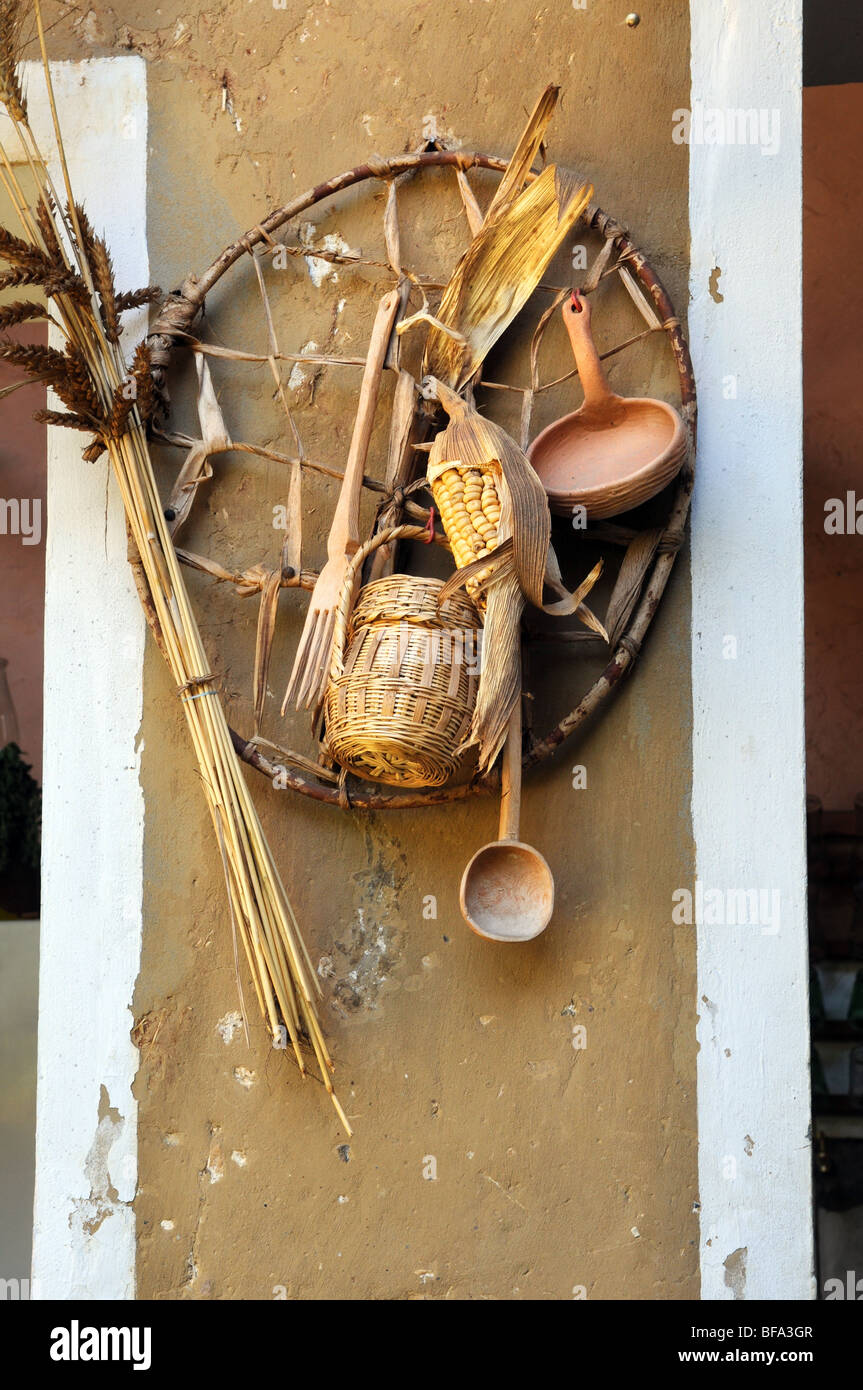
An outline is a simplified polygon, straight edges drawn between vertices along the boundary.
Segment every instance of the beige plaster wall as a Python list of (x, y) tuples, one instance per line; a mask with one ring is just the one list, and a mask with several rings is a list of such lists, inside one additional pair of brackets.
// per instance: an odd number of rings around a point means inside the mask
[[(146, 669), (143, 772), (147, 803), (144, 955), (135, 1004), (141, 1048), (138, 1295), (145, 1298), (531, 1299), (697, 1297), (694, 933), (671, 924), (671, 891), (691, 882), (688, 579), (683, 559), (636, 672), (600, 724), (526, 784), (522, 835), (541, 847), (556, 875), (559, 902), (552, 928), (531, 947), (498, 950), (469, 935), (458, 914), (457, 881), (470, 853), (495, 833), (496, 808), (489, 802), (397, 814), (348, 814), (257, 785), (258, 800), (327, 995), (324, 1015), (355, 1137), (347, 1147), (318, 1084), (301, 1082), (255, 1022), (250, 1052), (229, 1018), (238, 1007), (220, 867), (170, 681), (152, 651)], [(425, 125), (470, 147), (506, 155), (543, 84), (560, 81), (565, 93), (552, 130), (552, 155), (595, 179), (599, 202), (628, 221), (684, 313), (688, 269), (687, 150), (671, 143), (671, 112), (689, 102), (687, 4), (645, 4), (639, 29), (624, 26), (625, 6), (594, 0), (584, 9), (525, 0), (355, 5), (183, 0), (154, 7), (124, 0), (66, 16), (51, 35), (56, 55), (139, 50), (150, 60), (150, 241), (153, 278), (168, 288), (279, 201), (365, 158), (416, 146)], [(184, 543), (242, 563), (276, 560), (279, 538), (270, 521), (287, 483), (278, 464), (221, 463)], [(344, 352), (360, 351), (385, 275), (368, 267), (313, 287), (301, 261), (272, 287), (282, 347), (295, 352), (310, 338)], [(248, 732), (255, 607), (193, 575), (189, 581), (234, 725)], [(433, 193), (406, 193), (405, 238), (416, 264), (447, 274), (466, 237), (459, 205), (441, 180)], [(309, 455), (343, 459), (350, 431), (353, 379), (330, 372), (291, 395)], [(221, 373), (213, 369), (235, 437), (290, 441), (264, 375)], [(264, 343), (248, 265), (209, 304), (210, 333), (229, 343)], [(284, 594), (265, 733), (307, 750), (303, 721), (280, 722), (277, 708), (304, 612), (297, 595)], [(350, 195), (314, 223), (380, 259), (380, 189)], [(539, 719), (570, 708), (594, 669), (580, 656), (533, 666)], [(616, 360), (611, 380), (630, 393), (674, 394), (674, 372), (654, 344)], [(318, 564), (334, 495), (314, 480), (306, 487), (307, 564)], [(597, 327), (603, 346), (639, 327), (625, 296), (609, 289)], [(579, 399), (563, 391), (545, 401), (537, 426)], [(525, 364), (518, 346), (497, 364), (513, 380)], [(573, 763), (587, 766), (588, 789), (572, 790)], [(189, 423), (183, 389), (178, 390), (177, 423)], [(573, 1048), (574, 1026), (585, 1026), (587, 1048)], [(437, 918), (422, 915), (427, 895), (436, 897)]]

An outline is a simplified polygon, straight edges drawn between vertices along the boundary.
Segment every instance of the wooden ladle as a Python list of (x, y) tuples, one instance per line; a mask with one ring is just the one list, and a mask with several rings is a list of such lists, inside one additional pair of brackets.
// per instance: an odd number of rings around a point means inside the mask
[(583, 406), (543, 429), (528, 449), (528, 457), (545, 487), (551, 511), (571, 516), (574, 506), (583, 505), (589, 518), (603, 519), (635, 508), (663, 489), (679, 471), (686, 452), (686, 435), (681, 418), (671, 405), (657, 399), (621, 397), (610, 390), (590, 329), (591, 311), (589, 303), (575, 290), (563, 305), (563, 315), (584, 392)]
[(521, 699), (520, 695), (509, 723), (503, 758), (501, 811), (498, 840), (478, 850), (464, 870), (460, 890), (460, 904), (465, 921), (478, 936), (500, 942), (526, 942), (538, 936), (548, 924), (554, 907), (554, 880), (546, 860), (536, 849), (519, 840), (522, 744), (521, 727)]

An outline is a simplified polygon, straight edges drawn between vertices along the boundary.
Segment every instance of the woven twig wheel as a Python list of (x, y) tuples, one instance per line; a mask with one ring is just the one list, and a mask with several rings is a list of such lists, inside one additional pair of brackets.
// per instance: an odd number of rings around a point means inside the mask
[[(680, 386), (680, 409), (688, 435), (688, 449), (662, 533), (644, 577), (640, 595), (623, 632), (617, 637), (610, 660), (569, 714), (540, 737), (530, 736), (523, 759), (526, 768), (547, 759), (606, 702), (633, 664), (657, 610), (684, 537), (694, 479), (696, 428), (696, 391), (689, 350), (671, 299), (645, 254), (632, 241), (624, 226), (593, 203), (586, 212), (586, 226), (601, 234), (614, 261), (613, 269), (623, 268), (642, 291), (646, 306), (652, 308), (656, 323), (612, 350), (620, 351), (654, 331), (663, 331), (674, 358)], [(230, 246), (199, 276), (191, 276), (161, 305), (149, 339), (157, 389), (164, 391), (173, 355), (187, 338), (209, 292), (244, 255), (251, 254), (285, 224), (339, 192), (368, 180), (383, 180), (392, 189), (397, 176), (434, 167), (455, 169), (461, 177), (473, 167), (503, 173), (508, 161), (484, 154), (429, 148), (422, 152), (364, 163), (318, 185), (273, 212)], [(396, 791), (359, 782), (340, 788), (319, 780), (307, 767), (284, 767), (269, 760), (258, 746), (232, 731), (237, 755), (271, 780), (278, 774), (281, 784), (324, 803), (366, 809), (401, 809), (448, 802), (495, 790), (499, 780), (496, 773), (463, 785), (417, 790)], [(311, 587), (314, 579), (305, 575), (283, 576), (283, 583)], [(236, 578), (215, 564), (208, 568), (217, 577)]]

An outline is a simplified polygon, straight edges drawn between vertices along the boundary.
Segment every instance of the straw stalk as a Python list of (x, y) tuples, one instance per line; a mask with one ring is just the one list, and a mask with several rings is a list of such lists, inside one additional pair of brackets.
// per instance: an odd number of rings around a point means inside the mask
[[(235, 966), (241, 942), (259, 1006), (273, 1040), (281, 1046), (283, 1024), (302, 1075), (308, 1074), (304, 1052), (310, 1044), (322, 1079), (346, 1131), (352, 1132), (329, 1077), (333, 1068), (315, 1008), (320, 989), (291, 906), (240, 767), (163, 512), (147, 442), (146, 424), (154, 406), (147, 347), (139, 345), (128, 368), (120, 347), (120, 315), (128, 309), (152, 300), (157, 290), (116, 294), (109, 251), (73, 198), (55, 106), (38, 0), (34, 12), (62, 169), (63, 197), (55, 188), (28, 123), (26, 105), (17, 70), (18, 0), (0, 0), (0, 98), (16, 128), (38, 191), (29, 202), (6, 150), (0, 145), (0, 176), (21, 221), (23, 237), (0, 228), (0, 256), (9, 264), (0, 286), (34, 285), (43, 289), (57, 316), (41, 308), (62, 336), (63, 348), (26, 347), (7, 339), (0, 340), (0, 356), (50, 385), (66, 409), (40, 413), (45, 422), (93, 434), (83, 456), (92, 461), (106, 451), (123, 500), (129, 533), (144, 578), (142, 601), (174, 681), (192, 742), (225, 874), (234, 939)], [(3, 310), (0, 331), (39, 314), (40, 308), (24, 300)]]

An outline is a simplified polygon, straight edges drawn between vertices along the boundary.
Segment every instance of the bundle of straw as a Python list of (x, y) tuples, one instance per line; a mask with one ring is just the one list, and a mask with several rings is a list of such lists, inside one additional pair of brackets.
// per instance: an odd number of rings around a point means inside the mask
[(329, 1078), (333, 1067), (316, 1013), (315, 998), (320, 989), (293, 912), (241, 770), (163, 514), (147, 442), (146, 422), (154, 406), (147, 347), (139, 346), (128, 369), (120, 349), (120, 314), (159, 293), (150, 289), (132, 294), (116, 294), (110, 255), (73, 196), (53, 94), (39, 0), (34, 1), (34, 14), (59, 153), (65, 196), (61, 201), (31, 130), (17, 68), (18, 0), (0, 0), (0, 98), (16, 128), (38, 193), (29, 202), (6, 151), (0, 144), (0, 176), (21, 220), (23, 238), (0, 229), (0, 254), (10, 268), (0, 276), (0, 287), (39, 285), (57, 310), (57, 319), (35, 303), (21, 301), (3, 310), (0, 329), (37, 316), (48, 317), (64, 336), (63, 350), (0, 340), (0, 356), (51, 386), (67, 410), (40, 412), (46, 423), (93, 433), (83, 456), (92, 461), (106, 450), (123, 499), (130, 537), (137, 552), (144, 581), (141, 597), (179, 692), (227, 879), (236, 963), (240, 937), (260, 1008), (275, 1042), (282, 1046), (284, 1025), (301, 1073), (307, 1075), (301, 1042), (310, 1041), (325, 1086), (348, 1135), (352, 1132)]

